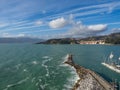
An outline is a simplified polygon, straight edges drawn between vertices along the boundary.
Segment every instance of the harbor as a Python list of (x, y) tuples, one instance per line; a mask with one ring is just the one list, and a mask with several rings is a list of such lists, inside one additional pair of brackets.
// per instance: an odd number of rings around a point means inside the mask
[(99, 75), (93, 71), (85, 68), (74, 63), (72, 56), (72, 55), (69, 54), (67, 59), (68, 60), (64, 62), (64, 63), (69, 65), (75, 68), (77, 75), (78, 73), (79, 78), (72, 89), (70, 90), (117, 90), (113, 85), (108, 82)]

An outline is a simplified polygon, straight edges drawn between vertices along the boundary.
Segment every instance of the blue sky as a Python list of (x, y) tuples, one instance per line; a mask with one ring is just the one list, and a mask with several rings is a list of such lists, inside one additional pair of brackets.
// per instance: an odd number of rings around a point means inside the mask
[(1, 0), (0, 3), (0, 37), (24, 37), (43, 38), (56, 38), (75, 37), (83, 37), (101, 35), (109, 34), (111, 33), (120, 32), (120, 1), (118, 0), (69, 0)]

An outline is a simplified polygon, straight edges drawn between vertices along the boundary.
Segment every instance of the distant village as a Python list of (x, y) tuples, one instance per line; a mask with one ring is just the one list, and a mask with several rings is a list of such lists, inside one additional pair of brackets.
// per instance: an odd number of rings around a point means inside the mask
[(105, 44), (105, 40), (91, 40), (89, 41), (80, 41), (79, 44)]

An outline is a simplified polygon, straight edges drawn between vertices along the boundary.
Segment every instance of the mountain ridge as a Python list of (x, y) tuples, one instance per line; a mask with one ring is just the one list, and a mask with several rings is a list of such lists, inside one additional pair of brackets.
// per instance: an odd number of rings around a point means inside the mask
[(36, 38), (24, 37), (15, 37), (17, 38), (11, 37), (4, 37), (6, 38), (2, 37), (0, 39), (0, 43), (32, 43), (43, 42), (45, 40)]

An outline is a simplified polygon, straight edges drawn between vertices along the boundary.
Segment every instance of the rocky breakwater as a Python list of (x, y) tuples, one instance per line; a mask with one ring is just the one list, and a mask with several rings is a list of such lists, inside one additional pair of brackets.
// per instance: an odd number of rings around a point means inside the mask
[(113, 86), (106, 81), (100, 76), (94, 72), (90, 70), (76, 64), (74, 62), (72, 58), (72, 55), (68, 55), (67, 61), (64, 62), (64, 63), (69, 65), (75, 68), (77, 75), (78, 73), (79, 78), (76, 82), (72, 89), (70, 90), (116, 90)]

